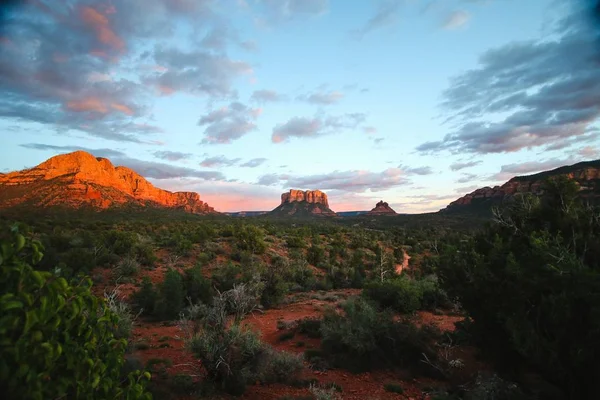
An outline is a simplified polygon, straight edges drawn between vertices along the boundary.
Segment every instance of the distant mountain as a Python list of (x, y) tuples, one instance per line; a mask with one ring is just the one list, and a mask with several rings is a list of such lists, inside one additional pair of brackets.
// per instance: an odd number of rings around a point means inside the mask
[(268, 211), (242, 211), (238, 212), (226, 212), (222, 213), (224, 214), (235, 217), (247, 217), (258, 216), (263, 215), (269, 213)]
[(58, 206), (77, 208), (89, 207), (100, 210), (126, 206), (151, 207), (177, 209), (192, 213), (201, 214), (215, 213), (214, 209), (202, 201), (197, 193), (189, 192), (170, 192), (155, 187), (143, 177), (131, 169), (120, 166), (115, 167), (107, 158), (97, 158), (83, 150), (71, 153), (55, 156), (33, 168), (0, 175), (0, 208), (8, 208), (18, 206), (45, 207)]
[(484, 211), (489, 210), (492, 206), (501, 204), (510, 199), (517, 193), (532, 193), (536, 195), (542, 194), (542, 186), (545, 179), (550, 177), (559, 176), (565, 176), (576, 181), (580, 188), (580, 195), (585, 198), (595, 201), (600, 200), (600, 159), (595, 161), (583, 162), (568, 166), (559, 167), (553, 170), (543, 172), (527, 176), (517, 176), (500, 186), (480, 188), (450, 203), (442, 212), (458, 212), (479, 210)]
[(329, 207), (327, 195), (319, 190), (303, 191), (293, 189), (281, 195), (281, 204), (268, 214), (272, 216), (293, 216), (297, 217), (312, 216), (333, 216), (337, 215)]
[(368, 211), (347, 211), (343, 212), (339, 212), (335, 213), (339, 216), (344, 217), (350, 217), (368, 214)]
[(387, 202), (379, 201), (373, 209), (367, 213), (368, 215), (373, 216), (384, 216), (397, 215), (397, 213), (391, 208)]

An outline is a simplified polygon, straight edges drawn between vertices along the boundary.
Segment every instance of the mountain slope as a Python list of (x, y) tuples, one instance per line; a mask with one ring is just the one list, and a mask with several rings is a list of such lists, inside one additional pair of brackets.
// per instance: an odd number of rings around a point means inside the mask
[(188, 192), (171, 192), (157, 188), (136, 172), (128, 168), (119, 166), (115, 167), (108, 159), (95, 157), (85, 151), (78, 151), (71, 153), (55, 156), (33, 168), (0, 175), (0, 209), (22, 205), (38, 207), (63, 206), (72, 208), (91, 207), (97, 209), (105, 209), (120, 206), (132, 205), (180, 209), (188, 212), (202, 214), (215, 212), (213, 208), (201, 201), (198, 193)]
[(542, 186), (545, 179), (557, 176), (565, 176), (576, 181), (579, 186), (579, 192), (582, 197), (592, 201), (596, 201), (600, 200), (600, 160), (595, 160), (557, 168), (556, 169), (526, 176), (517, 176), (500, 186), (480, 188), (450, 203), (442, 212), (456, 212), (485, 211), (489, 210), (492, 206), (501, 204), (510, 199), (517, 193), (532, 193), (536, 195), (542, 195)]

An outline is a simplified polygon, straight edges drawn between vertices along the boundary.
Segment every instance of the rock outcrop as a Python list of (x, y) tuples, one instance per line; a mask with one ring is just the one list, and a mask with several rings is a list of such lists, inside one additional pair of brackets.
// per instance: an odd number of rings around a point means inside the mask
[(157, 188), (136, 172), (128, 168), (120, 166), (115, 167), (107, 158), (97, 158), (85, 151), (77, 151), (72, 153), (55, 156), (33, 168), (0, 175), (0, 208), (4, 208), (22, 205), (46, 207), (55, 206), (65, 206), (74, 208), (89, 207), (100, 209), (106, 209), (118, 206), (133, 205), (179, 209), (196, 214), (215, 213), (214, 209), (202, 201), (197, 193), (189, 192), (171, 192)]
[(459, 211), (477, 207), (485, 209), (511, 199), (515, 194), (522, 193), (531, 193), (537, 195), (543, 195), (543, 183), (546, 178), (561, 175), (565, 176), (576, 181), (579, 186), (579, 192), (582, 197), (592, 201), (596, 201), (600, 200), (600, 160), (595, 160), (562, 167), (552, 170), (528, 176), (517, 176), (500, 186), (480, 188), (452, 202), (442, 211)]
[(367, 215), (378, 216), (384, 216), (397, 215), (397, 213), (391, 208), (387, 202), (379, 201), (373, 209), (367, 213)]
[(329, 207), (328, 199), (326, 194), (318, 190), (303, 191), (293, 189), (281, 195), (281, 203), (282, 204), (269, 213), (272, 215), (280, 215), (307, 216), (311, 215), (328, 216), (335, 216), (336, 214)]

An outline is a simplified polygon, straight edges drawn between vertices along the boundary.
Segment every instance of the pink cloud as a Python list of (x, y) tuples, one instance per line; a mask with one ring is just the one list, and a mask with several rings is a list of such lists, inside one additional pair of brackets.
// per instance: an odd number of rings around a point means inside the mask
[(133, 115), (134, 111), (129, 106), (118, 103), (108, 103), (97, 97), (92, 96), (67, 102), (66, 108), (72, 111), (81, 112), (94, 112), (102, 114), (106, 114), (111, 110), (109, 109), (115, 110), (127, 115)]
[(86, 6), (83, 6), (80, 11), (81, 18), (85, 24), (89, 26), (94, 32), (99, 42), (113, 49), (122, 52), (125, 48), (125, 43), (110, 27), (109, 19), (104, 15), (92, 7)]

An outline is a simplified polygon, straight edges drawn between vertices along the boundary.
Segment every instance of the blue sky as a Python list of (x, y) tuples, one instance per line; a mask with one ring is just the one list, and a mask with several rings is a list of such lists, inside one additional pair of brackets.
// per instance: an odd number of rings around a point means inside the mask
[(597, 32), (580, 13), (579, 1), (567, 0), (231, 0), (66, 1), (61, 7), (42, 0), (6, 11), (0, 35), (0, 125), (4, 143), (0, 148), (0, 171), (29, 168), (54, 155), (81, 148), (136, 170), (163, 189), (196, 191), (218, 211), (267, 210), (278, 206), (280, 193), (289, 189), (319, 189), (328, 193), (332, 210), (369, 210), (381, 198), (401, 213), (436, 211), (454, 199), (481, 186), (501, 184), (513, 176), (532, 173), (570, 163), (599, 158), (600, 74), (597, 67)]

